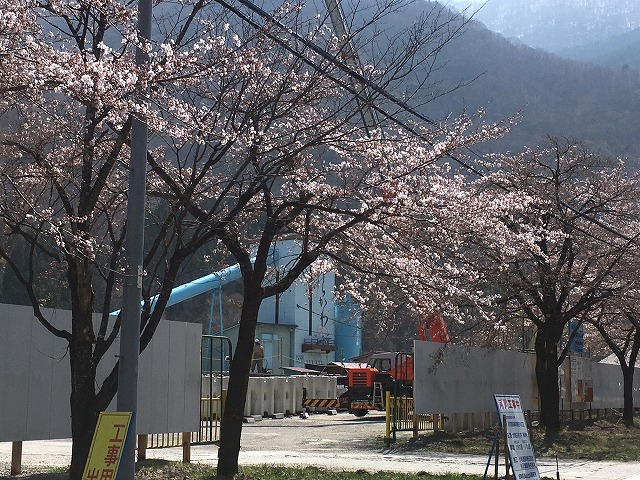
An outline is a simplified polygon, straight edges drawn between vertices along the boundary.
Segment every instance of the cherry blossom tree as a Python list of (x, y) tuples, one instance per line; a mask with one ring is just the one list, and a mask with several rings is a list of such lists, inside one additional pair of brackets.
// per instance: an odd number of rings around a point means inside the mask
[[(325, 257), (352, 266), (365, 264), (366, 245), (382, 269), (385, 260), (396, 279), (416, 265), (416, 252), (396, 253), (398, 231), (408, 231), (405, 219), (420, 218), (433, 225), (448, 218), (449, 208), (461, 217), (471, 213), (458, 205), (469, 200), (460, 176), (452, 180), (446, 167), (434, 164), (452, 151), (505, 133), (505, 126), (478, 127), (468, 116), (440, 124), (419, 122), (408, 128), (389, 121), (373, 131), (362, 128), (359, 104), (394, 101), (384, 90), (439, 49), (460, 29), (418, 28), (388, 61), (352, 70), (339, 61), (348, 39), (335, 37), (322, 18), (304, 19), (300, 5), (286, 4), (259, 20), (227, 4), (234, 14), (201, 0), (157, 4), (155, 41), (142, 45), (135, 32), (135, 9), (120, 1), (80, 2), (0, 1), (0, 115), (7, 126), (0, 135), (0, 183), (3, 189), (0, 212), (4, 234), (0, 254), (26, 290), (35, 315), (46, 330), (69, 342), (73, 451), (70, 478), (80, 479), (98, 414), (108, 406), (117, 388), (117, 365), (99, 386), (95, 369), (118, 334), (120, 322), (107, 314), (121, 305), (123, 237), (127, 227), (125, 211), (131, 118), (143, 118), (153, 132), (148, 157), (148, 204), (152, 235), (146, 238), (144, 297), (140, 342), (141, 350), (148, 345), (186, 261), (205, 247), (210, 255), (225, 255), (240, 264), (244, 286), (239, 339), (230, 370), (228, 401), (223, 420), (218, 474), (236, 473), (251, 350), (261, 300), (283, 291), (313, 264), (316, 271), (329, 267)], [(42, 287), (42, 271), (63, 271), (72, 315), (71, 329), (59, 329), (47, 321), (41, 310), (48, 303)], [(301, 247), (282, 276), (272, 279), (270, 247), (280, 239), (295, 236)], [(443, 263), (444, 255), (433, 255), (420, 272), (455, 266)], [(29, 246), (25, 265), (15, 257), (13, 237)], [(137, 68), (133, 56), (134, 46), (145, 48), (150, 61)], [(372, 22), (395, 7), (381, 2)], [(452, 224), (449, 235), (453, 247), (459, 230)], [(101, 313), (100, 323), (93, 325), (93, 313)], [(157, 294), (153, 310), (148, 300)], [(453, 281), (445, 289), (459, 289)], [(377, 88), (362, 89), (374, 81)]]
[(637, 180), (626, 173), (623, 165), (601, 157), (578, 143), (565, 140), (549, 139), (547, 147), (539, 150), (530, 149), (515, 155), (499, 155), (491, 159), (495, 171), (483, 179), (483, 188), (501, 198), (505, 191), (518, 192), (530, 198), (527, 210), (503, 217), (506, 237), (494, 248), (487, 249), (489, 260), (494, 263), (492, 284), (507, 312), (517, 308), (535, 327), (536, 375), (540, 397), (541, 422), (551, 434), (560, 427), (559, 406), (558, 368), (568, 353), (568, 344), (563, 344), (563, 332), (571, 319), (583, 321), (606, 301), (621, 293), (624, 283), (618, 275), (619, 267), (625, 259), (637, 216)]
[[(634, 415), (633, 385), (636, 363), (640, 349), (640, 313), (637, 309), (638, 300), (637, 277), (637, 246), (634, 238), (629, 247), (624, 260), (617, 269), (622, 291), (613, 298), (605, 303), (588, 317), (589, 324), (593, 325), (608, 348), (616, 357), (621, 368), (623, 379), (623, 421), (626, 426), (632, 426)], [(634, 222), (635, 218), (628, 221)]]
[[(495, 296), (489, 289), (484, 266), (484, 253), (479, 246), (483, 238), (491, 238), (494, 246), (504, 237), (504, 226), (500, 220), (503, 216), (524, 209), (528, 198), (518, 193), (503, 192), (499, 202), (491, 195), (478, 194), (466, 172), (456, 171), (450, 162), (443, 162), (422, 171), (421, 185), (405, 192), (389, 191), (385, 193), (388, 200), (401, 204), (410, 200), (406, 213), (367, 227), (368, 235), (363, 238), (361, 231), (351, 233), (346, 244), (335, 255), (340, 262), (352, 268), (345, 272), (342, 288), (353, 295), (366, 310), (368, 305), (374, 305), (378, 311), (394, 311), (399, 304), (413, 312), (413, 316), (429, 315), (438, 310), (446, 320), (452, 337), (460, 340), (470, 321), (489, 320), (492, 303)], [(377, 318), (377, 327), (382, 330), (390, 327), (385, 319), (394, 317), (382, 315)], [(507, 124), (494, 126), (491, 135), (500, 136), (509, 128)]]
[[(126, 197), (123, 183), (126, 176), (127, 141), (130, 124), (126, 110), (136, 83), (137, 74), (124, 47), (120, 55), (106, 54), (106, 33), (121, 26), (118, 41), (133, 33), (131, 27), (135, 13), (120, 4), (108, 2), (95, 6), (57, 2), (39, 4), (20, 2), (3, 2), (0, 11), (1, 112), (5, 125), (0, 140), (3, 197), (0, 212), (5, 240), (16, 238), (30, 246), (26, 266), (16, 262), (15, 251), (10, 243), (3, 241), (0, 254), (25, 288), (36, 317), (48, 331), (68, 342), (71, 373), (71, 403), (73, 444), (71, 478), (81, 478), (98, 412), (107, 408), (112, 396), (104, 389), (96, 392), (96, 366), (117, 334), (117, 328), (112, 330), (108, 316), (111, 292), (106, 292), (101, 305), (94, 305), (95, 276), (102, 275), (105, 284), (113, 286), (116, 282), (124, 223), (121, 209)], [(72, 313), (71, 329), (58, 329), (45, 318), (40, 307), (48, 305), (42, 291), (42, 272), (35, 267), (41, 262), (66, 273), (65, 281)], [(92, 316), (95, 310), (104, 312), (99, 327), (94, 329)]]
[[(332, 79), (341, 74), (334, 65), (326, 64), (321, 71), (308, 65), (307, 60), (320, 61), (312, 50), (294, 59), (272, 46), (268, 35), (253, 35), (251, 44), (261, 52), (252, 58), (253, 70), (237, 75), (229, 68), (226, 76), (238, 82), (234, 89), (212, 89), (203, 94), (201, 81), (180, 88), (209, 98), (208, 105), (222, 106), (203, 128), (208, 137), (199, 148), (199, 154), (182, 157), (188, 166), (163, 165), (155, 158), (150, 159), (153, 177), (152, 192), (176, 204), (187, 199), (195, 227), (214, 232), (220, 246), (231, 253), (241, 268), (244, 293), (237, 347), (231, 364), (226, 407), (222, 422), (218, 474), (227, 475), (236, 473), (251, 354), (258, 312), (263, 299), (282, 292), (313, 265), (315, 273), (329, 267), (331, 259), (352, 267), (357, 260), (350, 261), (352, 246), (367, 244), (370, 256), (391, 260), (403, 257), (392, 244), (385, 246), (389, 233), (402, 216), (427, 214), (438, 202), (428, 200), (432, 194), (453, 205), (464, 197), (458, 177), (455, 190), (449, 191), (448, 168), (435, 165), (436, 161), (458, 148), (502, 134), (507, 127), (495, 126), (474, 129), (472, 119), (462, 118), (448, 125), (414, 125), (410, 131), (390, 126), (372, 134), (351, 120), (356, 113), (349, 97), (340, 103), (342, 87)], [(272, 263), (271, 246), (279, 240), (293, 237), (299, 241), (299, 250), (290, 253), (286, 271), (277, 278)], [(198, 183), (199, 196), (185, 195), (185, 187), (193, 175), (203, 178)], [(288, 58), (285, 73), (280, 67), (284, 62)], [(237, 68), (245, 69), (243, 61)]]

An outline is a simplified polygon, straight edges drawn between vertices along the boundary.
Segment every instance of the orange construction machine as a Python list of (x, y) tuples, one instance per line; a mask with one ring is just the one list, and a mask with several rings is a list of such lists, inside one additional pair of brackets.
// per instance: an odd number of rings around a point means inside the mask
[[(366, 368), (352, 368), (347, 371), (346, 392), (339, 397), (340, 408), (345, 409), (357, 416), (365, 416), (369, 410), (385, 410), (386, 391), (390, 391), (393, 396), (412, 396), (414, 373), (414, 367), (413, 354), (404, 352), (384, 352), (373, 354), (368, 363)], [(420, 340), (442, 343), (449, 343), (450, 339), (444, 322), (440, 313), (437, 311), (428, 316), (421, 317), (418, 326), (418, 336)]]
[[(418, 325), (418, 335), (420, 340), (425, 341), (429, 340), (433, 342), (444, 343), (450, 342), (450, 340), (444, 321), (439, 311), (436, 310), (435, 312), (428, 316), (421, 316)], [(430, 338), (427, 338), (427, 331), (429, 334)]]
[(366, 415), (369, 410), (384, 410), (386, 392), (390, 391), (395, 395), (400, 389), (405, 396), (411, 392), (413, 384), (413, 354), (403, 352), (383, 352), (373, 354), (366, 368), (352, 368), (347, 371), (346, 386), (347, 390), (339, 397), (340, 408), (360, 417)]

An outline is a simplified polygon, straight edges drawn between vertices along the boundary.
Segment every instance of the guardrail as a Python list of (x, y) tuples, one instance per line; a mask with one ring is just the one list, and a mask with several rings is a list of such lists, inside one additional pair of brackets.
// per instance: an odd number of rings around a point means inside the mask
[(178, 447), (182, 446), (183, 450), (183, 462), (188, 463), (190, 462), (190, 456), (192, 432), (184, 432), (180, 433), (154, 434), (141, 434), (137, 436), (137, 453), (138, 461), (145, 460), (146, 458), (146, 449), (152, 449)]
[(201, 398), (200, 407), (200, 430), (192, 442), (195, 444), (202, 444), (213, 443), (219, 441), (220, 428), (220, 424), (224, 410), (224, 406), (226, 401), (226, 391), (223, 391), (221, 397), (205, 397)]

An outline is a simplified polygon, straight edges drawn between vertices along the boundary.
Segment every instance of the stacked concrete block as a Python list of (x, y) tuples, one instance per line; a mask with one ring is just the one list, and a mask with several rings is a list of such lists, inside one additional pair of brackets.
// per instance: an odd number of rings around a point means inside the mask
[(250, 377), (244, 414), (247, 417), (255, 415), (277, 416), (288, 413), (294, 414), (302, 411), (303, 392), (305, 388), (310, 399), (312, 395), (319, 395), (313, 398), (336, 398), (337, 386), (336, 377), (320, 376), (294, 376), (290, 377)]

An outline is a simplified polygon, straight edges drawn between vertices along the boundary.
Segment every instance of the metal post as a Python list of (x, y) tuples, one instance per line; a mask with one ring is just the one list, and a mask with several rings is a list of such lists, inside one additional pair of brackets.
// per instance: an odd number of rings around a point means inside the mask
[[(213, 335), (213, 326), (212, 328), (215, 297), (215, 290), (212, 289), (211, 294), (210, 302), (209, 323), (207, 331), (207, 335)], [(212, 341), (209, 341), (206, 348), (205, 353), (205, 359), (212, 359), (213, 351)], [(212, 361), (213, 360), (209, 361), (210, 366), (209, 370), (209, 374), (213, 375), (212, 365)]]
[(224, 336), (224, 332), (223, 313), (223, 304), (222, 302), (223, 298), (222, 285), (221, 283), (218, 290), (219, 292), (219, 314), (220, 330), (219, 334), (220, 336)]
[[(213, 407), (214, 403), (213, 396), (213, 365), (212, 352), (209, 357), (209, 390), (208, 394), (209, 414), (209, 439), (213, 439), (212, 430), (213, 432)], [(208, 336), (208, 347), (210, 353), (213, 349), (213, 336)]]
[[(219, 302), (219, 319), (220, 327), (219, 336), (224, 336), (223, 310), (223, 306), (222, 299), (223, 301), (222, 282), (218, 289), (219, 294), (218, 298)], [(225, 353), (224, 342), (220, 342), (220, 368), (221, 390), (222, 388), (222, 383), (223, 373), (225, 369), (225, 361), (224, 363)]]
[[(344, 61), (348, 66), (356, 68), (360, 66), (358, 57), (350, 37), (349, 36), (343, 11), (340, 4), (340, 0), (325, 0), (325, 1), (336, 37), (345, 41), (341, 55)], [(360, 104), (362, 119), (368, 134), (371, 135), (378, 126), (378, 122), (374, 112), (367, 98), (364, 85), (358, 83), (360, 82), (353, 81), (357, 94), (357, 100)]]
[[(135, 455), (137, 431), (136, 427), (138, 371), (143, 265), (143, 254), (145, 207), (148, 128), (144, 120), (133, 118), (131, 134), (131, 152), (127, 212), (127, 228), (125, 242), (126, 267), (123, 294), (122, 320), (121, 324), (117, 407), (118, 411), (133, 412), (132, 421), (129, 428), (128, 439), (123, 450), (119, 471), (119, 480), (134, 480), (135, 472)], [(152, 0), (138, 0), (138, 28), (141, 41), (151, 40)], [(139, 47), (136, 52), (136, 65), (143, 65), (147, 60), (147, 55)]]
[(10, 475), (13, 476), (20, 475), (22, 472), (22, 453), (23, 445), (22, 441), (13, 441), (12, 444), (12, 450), (10, 471)]
[(499, 468), (500, 446), (500, 431), (496, 436), (496, 448), (495, 453), (496, 451), (495, 459), (494, 480), (498, 480), (499, 472)]
[(507, 426), (506, 415), (503, 415), (503, 420), (502, 424), (503, 428), (503, 437), (505, 457), (505, 480), (510, 480), (509, 469), (509, 462), (510, 456), (509, 445), (507, 439), (508, 435), (507, 434)]

